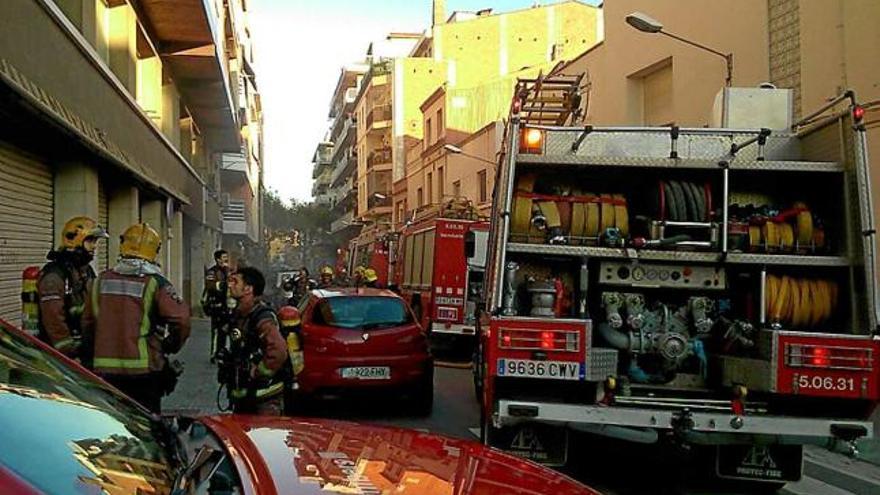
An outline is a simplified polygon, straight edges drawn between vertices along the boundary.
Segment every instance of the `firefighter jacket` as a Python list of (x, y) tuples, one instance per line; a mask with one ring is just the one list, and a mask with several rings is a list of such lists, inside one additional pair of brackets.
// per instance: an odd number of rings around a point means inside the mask
[(242, 331), (243, 336), (251, 354), (261, 356), (254, 372), (253, 381), (249, 391), (233, 391), (233, 395), (243, 395), (247, 393), (258, 399), (273, 396), (283, 391), (284, 381), (288, 378), (282, 369), (287, 362), (288, 357), (287, 344), (281, 333), (277, 317), (269, 305), (261, 301), (241, 301), (236, 309), (234, 316), (234, 326)]
[(46, 258), (50, 260), (40, 271), (37, 287), (39, 307), (39, 333), (42, 339), (60, 351), (68, 355), (76, 354), (81, 334), (80, 320), (83, 312), (87, 288), (95, 278), (95, 272), (89, 264), (91, 257), (84, 251), (50, 251)]
[(226, 269), (218, 265), (214, 265), (206, 271), (204, 283), (204, 290), (201, 301), (202, 307), (205, 314), (211, 317), (221, 317), (229, 307), (228, 302), (228, 273)]
[(82, 324), (84, 337), (93, 343), (93, 370), (102, 374), (125, 375), (139, 375), (161, 371), (165, 365), (165, 354), (177, 353), (190, 335), (189, 308), (176, 293), (171, 283), (163, 277), (155, 265), (141, 260), (123, 259), (117, 266), (100, 274), (91, 286)]

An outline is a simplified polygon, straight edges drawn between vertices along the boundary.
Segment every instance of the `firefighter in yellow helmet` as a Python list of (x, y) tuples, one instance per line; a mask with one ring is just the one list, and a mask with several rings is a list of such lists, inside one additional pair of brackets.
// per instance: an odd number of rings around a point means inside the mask
[(190, 334), (190, 319), (189, 308), (177, 294), (171, 283), (162, 275), (157, 259), (161, 246), (161, 239), (157, 231), (144, 222), (130, 226), (121, 236), (120, 259), (115, 267), (100, 274), (90, 287), (82, 322), (84, 337), (93, 343), (93, 368), (96, 373), (153, 412), (160, 412), (161, 397), (173, 390), (179, 370), (171, 366), (166, 356), (178, 352)]
[(39, 334), (42, 340), (71, 357), (80, 357), (80, 351), (82, 346), (80, 321), (86, 299), (86, 289), (95, 277), (95, 273), (90, 264), (100, 239), (108, 237), (106, 230), (100, 226), (91, 217), (79, 216), (69, 219), (62, 228), (60, 246), (47, 254), (49, 262), (40, 271), (37, 284), (37, 298), (39, 305)]
[(329, 288), (334, 286), (334, 278), (335, 274), (333, 268), (327, 265), (326, 265), (321, 268), (320, 273), (320, 279), (318, 285), (318, 289), (324, 289)]
[(366, 270), (366, 267), (359, 265), (354, 269), (353, 274), (353, 278), (352, 282), (355, 287), (361, 287), (364, 283), (364, 274)]
[(364, 270), (363, 278), (364, 282), (364, 286), (374, 288), (380, 288), (380, 284), (377, 273), (373, 268), (368, 268)]

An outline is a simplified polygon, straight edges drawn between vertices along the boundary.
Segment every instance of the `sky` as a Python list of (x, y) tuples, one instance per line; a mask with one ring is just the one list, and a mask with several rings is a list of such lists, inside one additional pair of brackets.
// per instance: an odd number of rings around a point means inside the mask
[[(363, 61), (369, 42), (384, 39), (389, 32), (422, 32), (431, 25), (432, 0), (250, 0), (248, 7), (251, 31), (254, 42), (256, 74), (264, 111), (264, 181), (268, 189), (277, 191), (283, 200), (311, 200), (312, 176), (312, 159), (317, 143), (323, 140), (328, 128), (329, 104), (343, 64)], [(529, 7), (537, 3), (550, 4), (556, 1), (514, 0), (446, 0), (447, 17), (454, 11), (474, 11), (487, 8), (500, 12)]]

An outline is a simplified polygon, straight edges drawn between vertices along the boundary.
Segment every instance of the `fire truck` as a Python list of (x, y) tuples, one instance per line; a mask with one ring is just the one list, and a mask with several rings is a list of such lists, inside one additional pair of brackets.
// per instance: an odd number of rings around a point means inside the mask
[[(472, 206), (465, 205), (457, 207), (454, 200), (444, 204), (442, 208), (417, 217), (402, 230), (398, 242), (398, 256), (395, 264), (396, 278), (402, 295), (409, 303), (431, 337), (432, 344), (454, 345), (464, 339), (466, 344), (473, 344), (476, 326), (475, 322), (477, 303), (483, 290), (483, 285), (489, 222), (479, 218)], [(465, 243), (471, 247), (466, 254)]]
[(478, 323), (479, 350), (474, 372), (481, 409), (483, 442), (547, 464), (564, 464), (571, 432), (684, 449), (712, 456), (716, 476), (743, 480), (761, 489), (800, 479), (804, 444), (820, 444), (855, 451), (855, 441), (874, 434), (868, 419), (878, 402), (880, 370), (874, 224), (862, 108), (850, 91), (798, 122), (792, 122), (790, 91), (772, 88), (725, 88), (716, 100), (712, 127), (599, 127), (576, 123), (579, 78), (558, 75), (517, 82), (493, 203), (484, 299)]
[(389, 247), (390, 243), (389, 234), (376, 234), (368, 233), (350, 241), (349, 248), (349, 262), (348, 273), (353, 275), (357, 267), (361, 266), (367, 268), (372, 268), (376, 273), (378, 277), (378, 282), (381, 286), (386, 287), (389, 281), (390, 262), (389, 255), (390, 251)]

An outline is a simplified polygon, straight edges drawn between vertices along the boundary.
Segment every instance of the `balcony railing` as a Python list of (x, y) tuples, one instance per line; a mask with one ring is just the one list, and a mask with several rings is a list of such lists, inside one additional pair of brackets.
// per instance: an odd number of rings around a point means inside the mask
[(242, 200), (230, 200), (224, 204), (222, 212), (223, 234), (249, 235), (248, 222), (245, 202)]
[(389, 148), (382, 148), (371, 153), (370, 154), (367, 159), (367, 165), (368, 169), (378, 165), (387, 164), (392, 163), (392, 150), (389, 146)]
[(350, 227), (360, 225), (354, 222), (354, 213), (351, 209), (337, 219), (331, 223), (331, 233), (336, 233)]
[(389, 103), (388, 104), (376, 106), (368, 113), (366, 123), (367, 128), (370, 128), (375, 122), (388, 121), (392, 120), (392, 107)]
[(380, 193), (383, 195), (381, 197), (374, 194), (369, 197), (367, 203), (369, 209), (384, 207), (392, 207), (392, 201), (390, 197), (390, 191), (385, 193)]
[(223, 153), (222, 155), (221, 164), (222, 170), (233, 171), (247, 173), (248, 169), (247, 159), (245, 154), (233, 153)]

